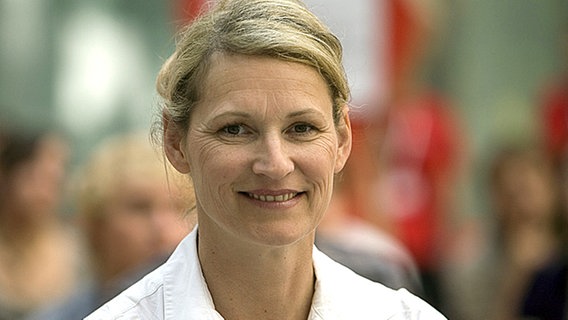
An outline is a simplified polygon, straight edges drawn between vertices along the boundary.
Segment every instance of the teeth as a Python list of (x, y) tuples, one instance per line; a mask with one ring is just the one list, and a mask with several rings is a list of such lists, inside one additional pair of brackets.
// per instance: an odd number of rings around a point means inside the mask
[(254, 199), (266, 202), (281, 202), (286, 201), (292, 198), (298, 194), (296, 193), (291, 193), (273, 196), (274, 195), (259, 195), (251, 193), (248, 193), (249, 197), (254, 198)]

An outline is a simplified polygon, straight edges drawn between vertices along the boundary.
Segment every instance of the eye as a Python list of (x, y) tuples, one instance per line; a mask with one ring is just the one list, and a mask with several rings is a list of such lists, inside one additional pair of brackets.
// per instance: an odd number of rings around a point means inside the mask
[(297, 123), (293, 125), (292, 125), (288, 131), (290, 134), (302, 136), (308, 136), (314, 134), (318, 131), (316, 127), (310, 124), (306, 123)]
[(305, 133), (313, 129), (313, 127), (307, 124), (297, 124), (292, 127), (294, 131), (294, 132), (299, 133)]
[(123, 204), (126, 213), (132, 216), (140, 216), (138, 217), (146, 216), (150, 214), (152, 210), (152, 203), (148, 199), (140, 198), (133, 198), (125, 200)]
[(244, 126), (240, 124), (232, 124), (226, 126), (221, 129), (221, 132), (227, 135), (235, 136), (244, 134), (246, 131)]

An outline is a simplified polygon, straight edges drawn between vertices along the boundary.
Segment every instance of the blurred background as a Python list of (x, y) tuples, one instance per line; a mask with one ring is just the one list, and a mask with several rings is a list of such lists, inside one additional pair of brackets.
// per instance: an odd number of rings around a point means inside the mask
[[(307, 5), (333, 29), (345, 46), (344, 61), (351, 85), (356, 147), (349, 174), (362, 192), (350, 195), (361, 207), (355, 214), (400, 239), (413, 255), (424, 276), (425, 288), (431, 279), (437, 288), (427, 299), (458, 319), (475, 319), (471, 297), (465, 292), (470, 282), (482, 287), (480, 296), (501, 286), (494, 281), (484, 286), (474, 279), (493, 279), (479, 270), (488, 270), (486, 261), (492, 261), (503, 235), (496, 196), (499, 183), (496, 155), (512, 149), (534, 149), (551, 164), (555, 204), (562, 209), (564, 145), (568, 138), (568, 0), (306, 0)], [(159, 67), (173, 50), (175, 31), (200, 11), (205, 0), (0, 0), (0, 128), (7, 131), (32, 131), (46, 128), (63, 133), (69, 145), (69, 171), (82, 164), (94, 147), (107, 137), (133, 131), (148, 131), (159, 110), (154, 84)], [(424, 237), (439, 237), (434, 248), (418, 248), (422, 238), (405, 239), (421, 221), (406, 219), (420, 203), (430, 203), (432, 208), (423, 210), (427, 221), (439, 220)], [(73, 216), (73, 201), (67, 200), (60, 211), (63, 216)], [(455, 277), (438, 278), (449, 270)], [(452, 213), (436, 214), (442, 206)], [(374, 203), (375, 209), (364, 208), (364, 203)], [(439, 262), (433, 265), (431, 255)]]

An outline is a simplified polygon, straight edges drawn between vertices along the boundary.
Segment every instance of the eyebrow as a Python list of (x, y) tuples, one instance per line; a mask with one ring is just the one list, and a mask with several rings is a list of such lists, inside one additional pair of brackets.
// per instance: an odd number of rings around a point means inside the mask
[(304, 109), (297, 111), (293, 112), (287, 116), (287, 118), (291, 118), (300, 116), (308, 114), (322, 115), (322, 114), (319, 110), (315, 110), (310, 108), (311, 109)]
[(250, 114), (246, 112), (240, 111), (229, 111), (227, 112), (223, 112), (214, 116), (213, 116), (212, 120), (216, 120), (220, 118), (229, 116), (234, 117), (250, 118)]
[[(251, 114), (247, 112), (239, 111), (227, 111), (229, 112), (224, 112), (213, 117), (212, 119), (215, 120), (220, 118), (223, 117), (229, 116), (247, 118), (251, 118)], [(286, 118), (293, 118), (305, 115), (311, 114), (319, 116), (323, 115), (320, 111), (309, 108), (310, 109), (304, 109), (296, 111), (293, 112), (287, 115)]]

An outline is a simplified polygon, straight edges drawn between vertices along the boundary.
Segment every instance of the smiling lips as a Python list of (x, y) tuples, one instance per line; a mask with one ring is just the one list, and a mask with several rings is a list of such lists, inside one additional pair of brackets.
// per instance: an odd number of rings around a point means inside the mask
[(262, 195), (251, 193), (247, 193), (249, 197), (250, 197), (257, 200), (265, 202), (283, 202), (291, 199), (295, 197), (298, 193), (296, 192), (289, 192), (291, 193), (287, 193), (279, 195)]

